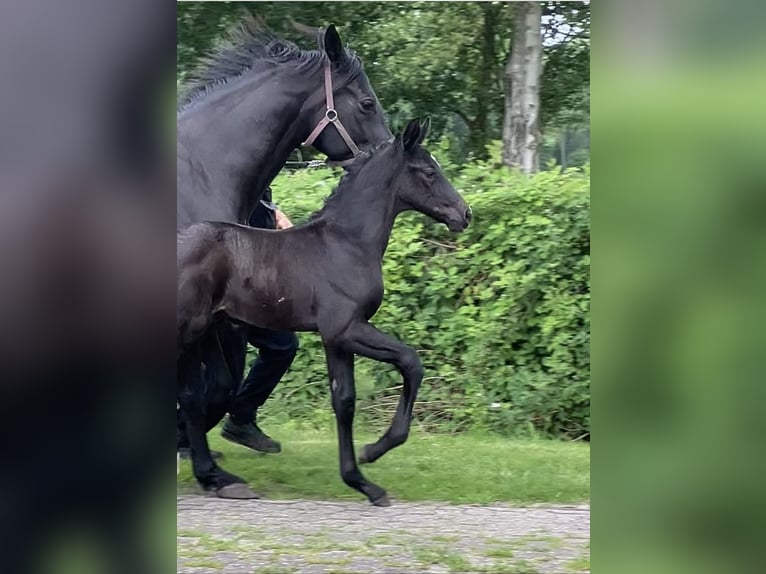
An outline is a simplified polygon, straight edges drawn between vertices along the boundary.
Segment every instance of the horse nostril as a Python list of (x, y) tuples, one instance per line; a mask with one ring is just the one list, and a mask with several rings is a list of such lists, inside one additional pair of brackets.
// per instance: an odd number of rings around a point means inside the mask
[(464, 218), (467, 223), (470, 224), (472, 217), (472, 212), (470, 207), (468, 207), (465, 212), (464, 214)]

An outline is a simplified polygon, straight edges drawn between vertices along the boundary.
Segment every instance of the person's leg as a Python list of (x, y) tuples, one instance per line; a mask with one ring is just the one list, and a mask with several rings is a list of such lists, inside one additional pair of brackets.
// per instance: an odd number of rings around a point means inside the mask
[(253, 327), (248, 330), (248, 341), (259, 350), (259, 354), (237, 393), (232, 399), (221, 436), (258, 451), (274, 453), (281, 451), (281, 445), (261, 431), (256, 422), (258, 408), (264, 404), (290, 366), (297, 352), (298, 346), (297, 336), (292, 332), (278, 332)]

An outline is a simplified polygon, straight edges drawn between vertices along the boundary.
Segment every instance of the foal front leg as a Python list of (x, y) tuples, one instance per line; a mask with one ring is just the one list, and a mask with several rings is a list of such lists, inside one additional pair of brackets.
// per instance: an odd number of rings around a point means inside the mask
[(390, 427), (376, 443), (365, 445), (359, 458), (360, 463), (372, 463), (390, 450), (404, 443), (408, 437), (414, 405), (423, 376), (422, 364), (415, 350), (390, 336), (386, 335), (367, 322), (353, 325), (346, 333), (345, 348), (354, 353), (376, 360), (392, 364), (398, 369), (403, 378), (403, 388), (394, 418)]
[(362, 474), (357, 465), (354, 452), (353, 437), (353, 424), (355, 405), (354, 365), (353, 361), (354, 355), (334, 345), (325, 343), (325, 350), (329, 374), (333, 409), (336, 415), (341, 477), (347, 485), (361, 492), (367, 496), (371, 503), (377, 506), (389, 506), (390, 502), (386, 493), (382, 488), (368, 481)]

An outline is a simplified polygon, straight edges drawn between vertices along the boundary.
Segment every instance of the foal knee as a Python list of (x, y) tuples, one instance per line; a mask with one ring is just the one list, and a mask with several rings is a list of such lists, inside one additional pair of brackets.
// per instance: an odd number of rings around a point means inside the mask
[(403, 376), (413, 383), (419, 385), (424, 375), (424, 369), (417, 353), (415, 350), (408, 348), (407, 351), (403, 352), (401, 357), (399, 366)]
[(345, 420), (352, 418), (355, 410), (355, 394), (333, 389), (332, 396), (333, 408), (338, 416)]

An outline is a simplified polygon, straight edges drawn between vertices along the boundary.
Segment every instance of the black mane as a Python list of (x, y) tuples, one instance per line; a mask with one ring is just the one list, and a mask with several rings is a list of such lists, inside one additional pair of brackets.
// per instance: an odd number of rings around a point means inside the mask
[[(251, 70), (257, 63), (284, 64), (294, 64), (300, 69), (312, 70), (321, 67), (327, 60), (326, 54), (320, 50), (305, 50), (269, 30), (250, 15), (244, 21), (230, 29), (224, 40), (201, 59), (195, 70), (191, 72), (181, 89), (178, 104), (179, 111), (191, 102)], [(344, 47), (345, 56), (336, 68), (342, 78), (341, 83), (346, 84), (358, 76), (363, 70), (361, 59), (351, 50)]]
[[(308, 223), (318, 220), (337, 204), (348, 188), (352, 187), (363, 168), (375, 157), (394, 145), (396, 140), (391, 140), (382, 143), (368, 150), (347, 166), (338, 184), (324, 200), (323, 205), (320, 209), (311, 214), (305, 222)], [(380, 181), (381, 177), (377, 170), (372, 170), (364, 175), (365, 179)]]

